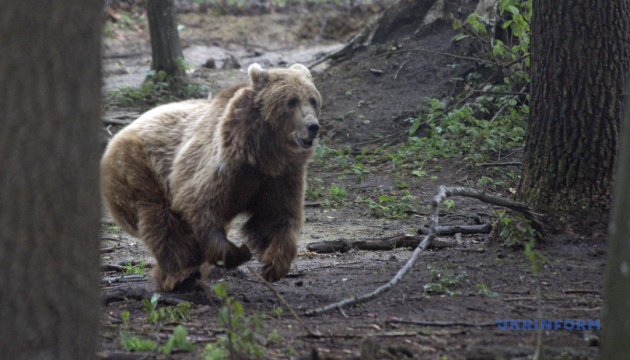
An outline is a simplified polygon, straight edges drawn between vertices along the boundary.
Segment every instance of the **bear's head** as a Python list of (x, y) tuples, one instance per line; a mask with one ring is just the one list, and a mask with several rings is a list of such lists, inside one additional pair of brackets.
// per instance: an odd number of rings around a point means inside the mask
[(262, 120), (271, 126), (278, 139), (285, 143), (285, 147), (293, 151), (300, 152), (306, 151), (311, 152), (315, 144), (320, 126), (318, 120), (320, 114), (322, 101), (320, 94), (314, 85), (310, 70), (301, 64), (296, 64), (286, 69), (279, 69), (265, 70), (258, 64), (253, 64), (248, 67), (248, 72), (253, 88), (256, 93), (254, 100)]

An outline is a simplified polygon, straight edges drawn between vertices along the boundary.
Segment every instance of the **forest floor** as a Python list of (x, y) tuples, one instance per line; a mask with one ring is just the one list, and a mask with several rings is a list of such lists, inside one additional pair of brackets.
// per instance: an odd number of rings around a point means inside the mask
[[(407, 130), (428, 98), (447, 99), (463, 89), (463, 79), (480, 66), (466, 58), (470, 49), (450, 42), (454, 34), (449, 19), (422, 28), (380, 49), (371, 49), (345, 61), (313, 67), (315, 82), (324, 99), (321, 121), (323, 143), (309, 167), (306, 218), (299, 245), (299, 252), (288, 277), (272, 285), (308, 326), (322, 335), (310, 337), (275, 295), (245, 267), (230, 271), (214, 270), (205, 282), (210, 289), (221, 280), (227, 284), (227, 295), (244, 306), (244, 316), (262, 321), (253, 339), (235, 341), (243, 348), (258, 347), (264, 359), (530, 359), (535, 351), (538, 331), (498, 328), (495, 319), (600, 319), (605, 252), (603, 236), (583, 237), (572, 234), (549, 234), (537, 249), (547, 259), (537, 276), (531, 271), (532, 263), (521, 247), (507, 247), (494, 240), (500, 235), (477, 234), (438, 237), (453, 246), (424, 251), (413, 269), (393, 289), (370, 302), (307, 318), (303, 312), (349, 297), (365, 294), (388, 282), (409, 259), (413, 249), (396, 247), (380, 251), (355, 250), (322, 254), (307, 250), (308, 243), (342, 239), (354, 241), (414, 233), (428, 222), (429, 204), (439, 185), (468, 186), (511, 198), (517, 188), (520, 167), (481, 167), (462, 158), (435, 156), (425, 159), (419, 154), (406, 152)], [(327, 52), (338, 49), (387, 5), (373, 2), (352, 7), (322, 4), (288, 6), (272, 11), (226, 11), (228, 15), (198, 12), (179, 13), (178, 21), (191, 81), (204, 86), (190, 86), (192, 96), (206, 96), (246, 79), (244, 68), (255, 61), (266, 67), (298, 62), (310, 64)], [(153, 259), (140, 240), (123, 233), (105, 213), (102, 228), (102, 295), (107, 298), (102, 317), (100, 359), (212, 359), (205, 347), (222, 339), (227, 330), (217, 319), (226, 300), (200, 290), (161, 295), (173, 304), (178, 299), (190, 302), (189, 315), (183, 319), (165, 310), (156, 325), (146, 319), (159, 313), (148, 310), (140, 298), (159, 293), (149, 274)], [(147, 22), (139, 8), (111, 11), (104, 45), (104, 142), (139, 114), (169, 99), (168, 93), (138, 88), (149, 70), (150, 48)], [(541, 331), (545, 359), (598, 359), (599, 331), (561, 328)], [(495, 224), (502, 208), (465, 198), (455, 198), (440, 212), (440, 225)], [(183, 325), (194, 345), (191, 352), (176, 350), (167, 355), (150, 343), (146, 351), (129, 351), (143, 339), (156, 341), (156, 345), (165, 345), (177, 325)], [(520, 161), (518, 147), (496, 161)], [(453, 12), (469, 12), (475, 7), (464, 0)], [(228, 237), (237, 243), (242, 240), (237, 225)], [(260, 265), (255, 258), (248, 265), (260, 272)], [(214, 70), (201, 66), (210, 59), (214, 60)], [(248, 333), (235, 325), (239, 337)], [(123, 341), (137, 343), (124, 349)], [(138, 266), (119, 266), (130, 261)], [(483, 183), (484, 178), (501, 179)], [(158, 309), (169, 309), (160, 302)]]

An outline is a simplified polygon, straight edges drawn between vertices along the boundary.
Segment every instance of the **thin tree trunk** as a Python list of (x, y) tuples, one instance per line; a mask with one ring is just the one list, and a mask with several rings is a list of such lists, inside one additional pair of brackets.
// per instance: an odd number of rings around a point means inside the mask
[(99, 205), (98, 178), (101, 72), (100, 60), (103, 1), (86, 2), (82, 0), (54, 1), (0, 1), (0, 165), (0, 358), (5, 359), (89, 359), (94, 357), (98, 336), (99, 312), (98, 283), (98, 249)]
[(177, 62), (178, 58), (183, 60), (183, 54), (174, 13), (173, 0), (148, 0), (146, 6), (150, 33), (152, 53), (152, 69), (157, 73), (164, 71), (171, 81), (178, 82), (183, 78), (185, 74), (184, 70)]
[[(615, 196), (609, 229), (609, 241), (607, 265), (604, 284), (605, 300), (602, 319), (603, 337), (603, 359), (622, 359), (627, 357), (630, 352), (630, 244), (630, 190), (630, 182), (630, 99), (626, 95), (624, 127), (615, 187)], [(630, 93), (630, 81), (626, 87), (626, 94)]]
[(593, 225), (604, 224), (610, 207), (613, 173), (620, 129), (624, 80), (628, 74), (630, 55), (630, 0), (608, 1), (576, 0), (572, 1), (534, 0), (532, 23), (532, 58), (531, 113), (526, 142), (523, 174), (519, 190), (520, 196), (537, 210), (547, 214), (549, 220), (569, 225), (571, 230), (582, 233), (588, 233)]

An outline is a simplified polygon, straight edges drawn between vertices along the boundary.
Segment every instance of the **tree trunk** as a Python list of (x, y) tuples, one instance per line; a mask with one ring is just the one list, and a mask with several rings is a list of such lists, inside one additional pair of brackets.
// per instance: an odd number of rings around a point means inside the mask
[[(550, 224), (567, 224), (572, 232), (587, 233), (594, 229), (593, 225), (605, 225), (611, 201), (613, 172), (619, 137), (624, 81), (628, 72), (630, 56), (630, 0), (606, 1), (578, 0), (574, 1), (534, 0), (531, 28), (532, 36), (531, 54), (532, 58), (531, 111), (524, 157), (524, 168), (519, 190), (520, 196), (537, 210), (546, 213)], [(557, 228), (551, 230), (567, 230)]]
[(174, 11), (173, 0), (148, 0), (146, 6), (150, 33), (152, 53), (152, 68), (158, 75), (161, 70), (170, 78), (169, 80), (176, 83), (181, 81), (185, 74), (184, 70), (178, 62), (177, 58), (183, 60), (183, 54), (175, 18)]
[(100, 122), (102, 1), (86, 2), (82, 0), (54, 1), (0, 1), (0, 110), (2, 126), (0, 138), (0, 356), (4, 359), (93, 359), (98, 338), (99, 309), (98, 286), (99, 280), (98, 263), (99, 196), (98, 185), (99, 138)]
[[(603, 359), (619, 359), (626, 358), (630, 352), (630, 296), (630, 241), (630, 188), (627, 184), (630, 184), (630, 98), (626, 95), (623, 135), (615, 184), (615, 195), (609, 230), (609, 238), (608, 255), (604, 286), (605, 298), (602, 320), (603, 336)], [(626, 94), (630, 94), (630, 81), (626, 87)]]

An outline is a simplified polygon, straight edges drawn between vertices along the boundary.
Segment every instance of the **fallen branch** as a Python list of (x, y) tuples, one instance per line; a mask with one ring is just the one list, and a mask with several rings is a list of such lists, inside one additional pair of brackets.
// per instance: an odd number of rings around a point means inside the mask
[(142, 52), (133, 52), (131, 53), (118, 53), (108, 54), (101, 56), (105, 59), (118, 59), (136, 57), (146, 55)]
[(495, 163), (485, 163), (477, 164), (477, 166), (484, 167), (507, 166), (522, 166), (522, 162), (505, 162), (499, 163), (501, 162), (497, 162)]
[[(485, 234), (490, 233), (492, 229), (492, 225), (488, 224), (482, 224), (480, 225), (466, 225), (444, 226), (438, 226), (437, 231), (439, 235), (452, 235), (459, 234)], [(419, 234), (423, 234), (425, 235), (429, 234), (429, 228), (426, 226), (417, 230)]]
[(322, 335), (318, 332), (313, 332), (301, 319), (278, 292), (276, 291), (274, 287), (252, 268), (247, 265), (247, 269), (251, 272), (268, 288), (272, 291), (275, 295), (284, 305), (298, 322), (305, 330), (310, 337), (319, 337)]
[(597, 290), (579, 289), (566, 289), (568, 290), (563, 290), (563, 293), (568, 294), (590, 294), (601, 295), (601, 291)]
[(388, 283), (378, 288), (372, 292), (358, 297), (352, 297), (313, 310), (309, 310), (304, 314), (311, 316), (323, 313), (346, 306), (359, 304), (367, 302), (392, 289), (413, 266), (421, 253), (430, 245), (437, 235), (438, 222), (439, 216), (439, 205), (447, 198), (451, 196), (465, 196), (474, 198), (497, 205), (507, 207), (522, 212), (529, 219), (533, 222), (537, 222), (536, 214), (531, 211), (527, 205), (507, 199), (496, 196), (484, 194), (483, 192), (473, 189), (461, 187), (451, 187), (439, 186), (438, 193), (432, 200), (429, 233), (416, 248), (408, 261)]
[(96, 358), (100, 360), (139, 360), (145, 355), (141, 354), (137, 354), (124, 352), (113, 352), (104, 351), (96, 353)]
[(516, 96), (526, 96), (530, 94), (522, 91), (518, 92), (508, 91), (499, 91), (479, 90), (472, 90), (478, 93), (482, 93), (492, 95), (502, 95), (511, 96), (509, 95)]
[[(121, 301), (125, 301), (131, 299), (136, 300), (151, 299), (154, 293), (145, 289), (141, 288), (127, 288), (121, 289), (114, 290), (104, 294), (102, 297), (102, 300), (105, 306), (113, 302)], [(161, 295), (158, 301), (164, 304), (169, 305), (176, 305), (185, 301), (183, 300), (169, 296)]]
[[(416, 248), (424, 238), (418, 235), (399, 234), (394, 236), (376, 239), (368, 239), (353, 241), (342, 239), (309, 243), (306, 248), (310, 251), (318, 253), (344, 253), (353, 248), (360, 250), (375, 251), (384, 251), (399, 248)], [(483, 224), (480, 225), (438, 226), (437, 231), (437, 235), (474, 234), (482, 233), (487, 234), (492, 230), (491, 224)], [(457, 244), (451, 241), (442, 241), (436, 238), (430, 245), (431, 248), (439, 249), (457, 247)], [(427, 227), (418, 229), (418, 233), (427, 235), (429, 231)]]
[(145, 281), (146, 279), (144, 276), (140, 275), (121, 275), (123, 276), (115, 277), (105, 277), (101, 279), (101, 282), (108, 284), (119, 283), (127, 283), (132, 282)]
[[(333, 253), (344, 253), (353, 248), (360, 250), (373, 251), (386, 251), (398, 248), (416, 248), (421, 242), (423, 238), (417, 235), (400, 234), (390, 237), (379, 239), (369, 239), (354, 241), (353, 242), (343, 239), (318, 242), (314, 242), (307, 245), (307, 250), (320, 254)], [(453, 242), (437, 240), (431, 243), (431, 247), (436, 249), (447, 248), (453, 248), (458, 245)]]
[[(531, 358), (531, 354), (535, 352), (536, 346), (507, 346), (487, 345), (472, 345), (467, 348), (466, 353), (466, 359), (503, 359), (526, 358)], [(545, 347), (545, 359), (560, 357), (575, 359), (598, 359), (600, 353), (597, 348), (581, 348), (559, 347)]]
[(323, 205), (325, 203), (321, 202), (305, 202), (304, 205), (304, 207), (319, 207)]
[(448, 327), (453, 326), (476, 327), (488, 327), (497, 326), (497, 322), (477, 323), (473, 323), (457, 321), (452, 322), (428, 321), (419, 321), (398, 319), (394, 318), (395, 319), (388, 319), (384, 322), (391, 323), (410, 324), (422, 326)]

